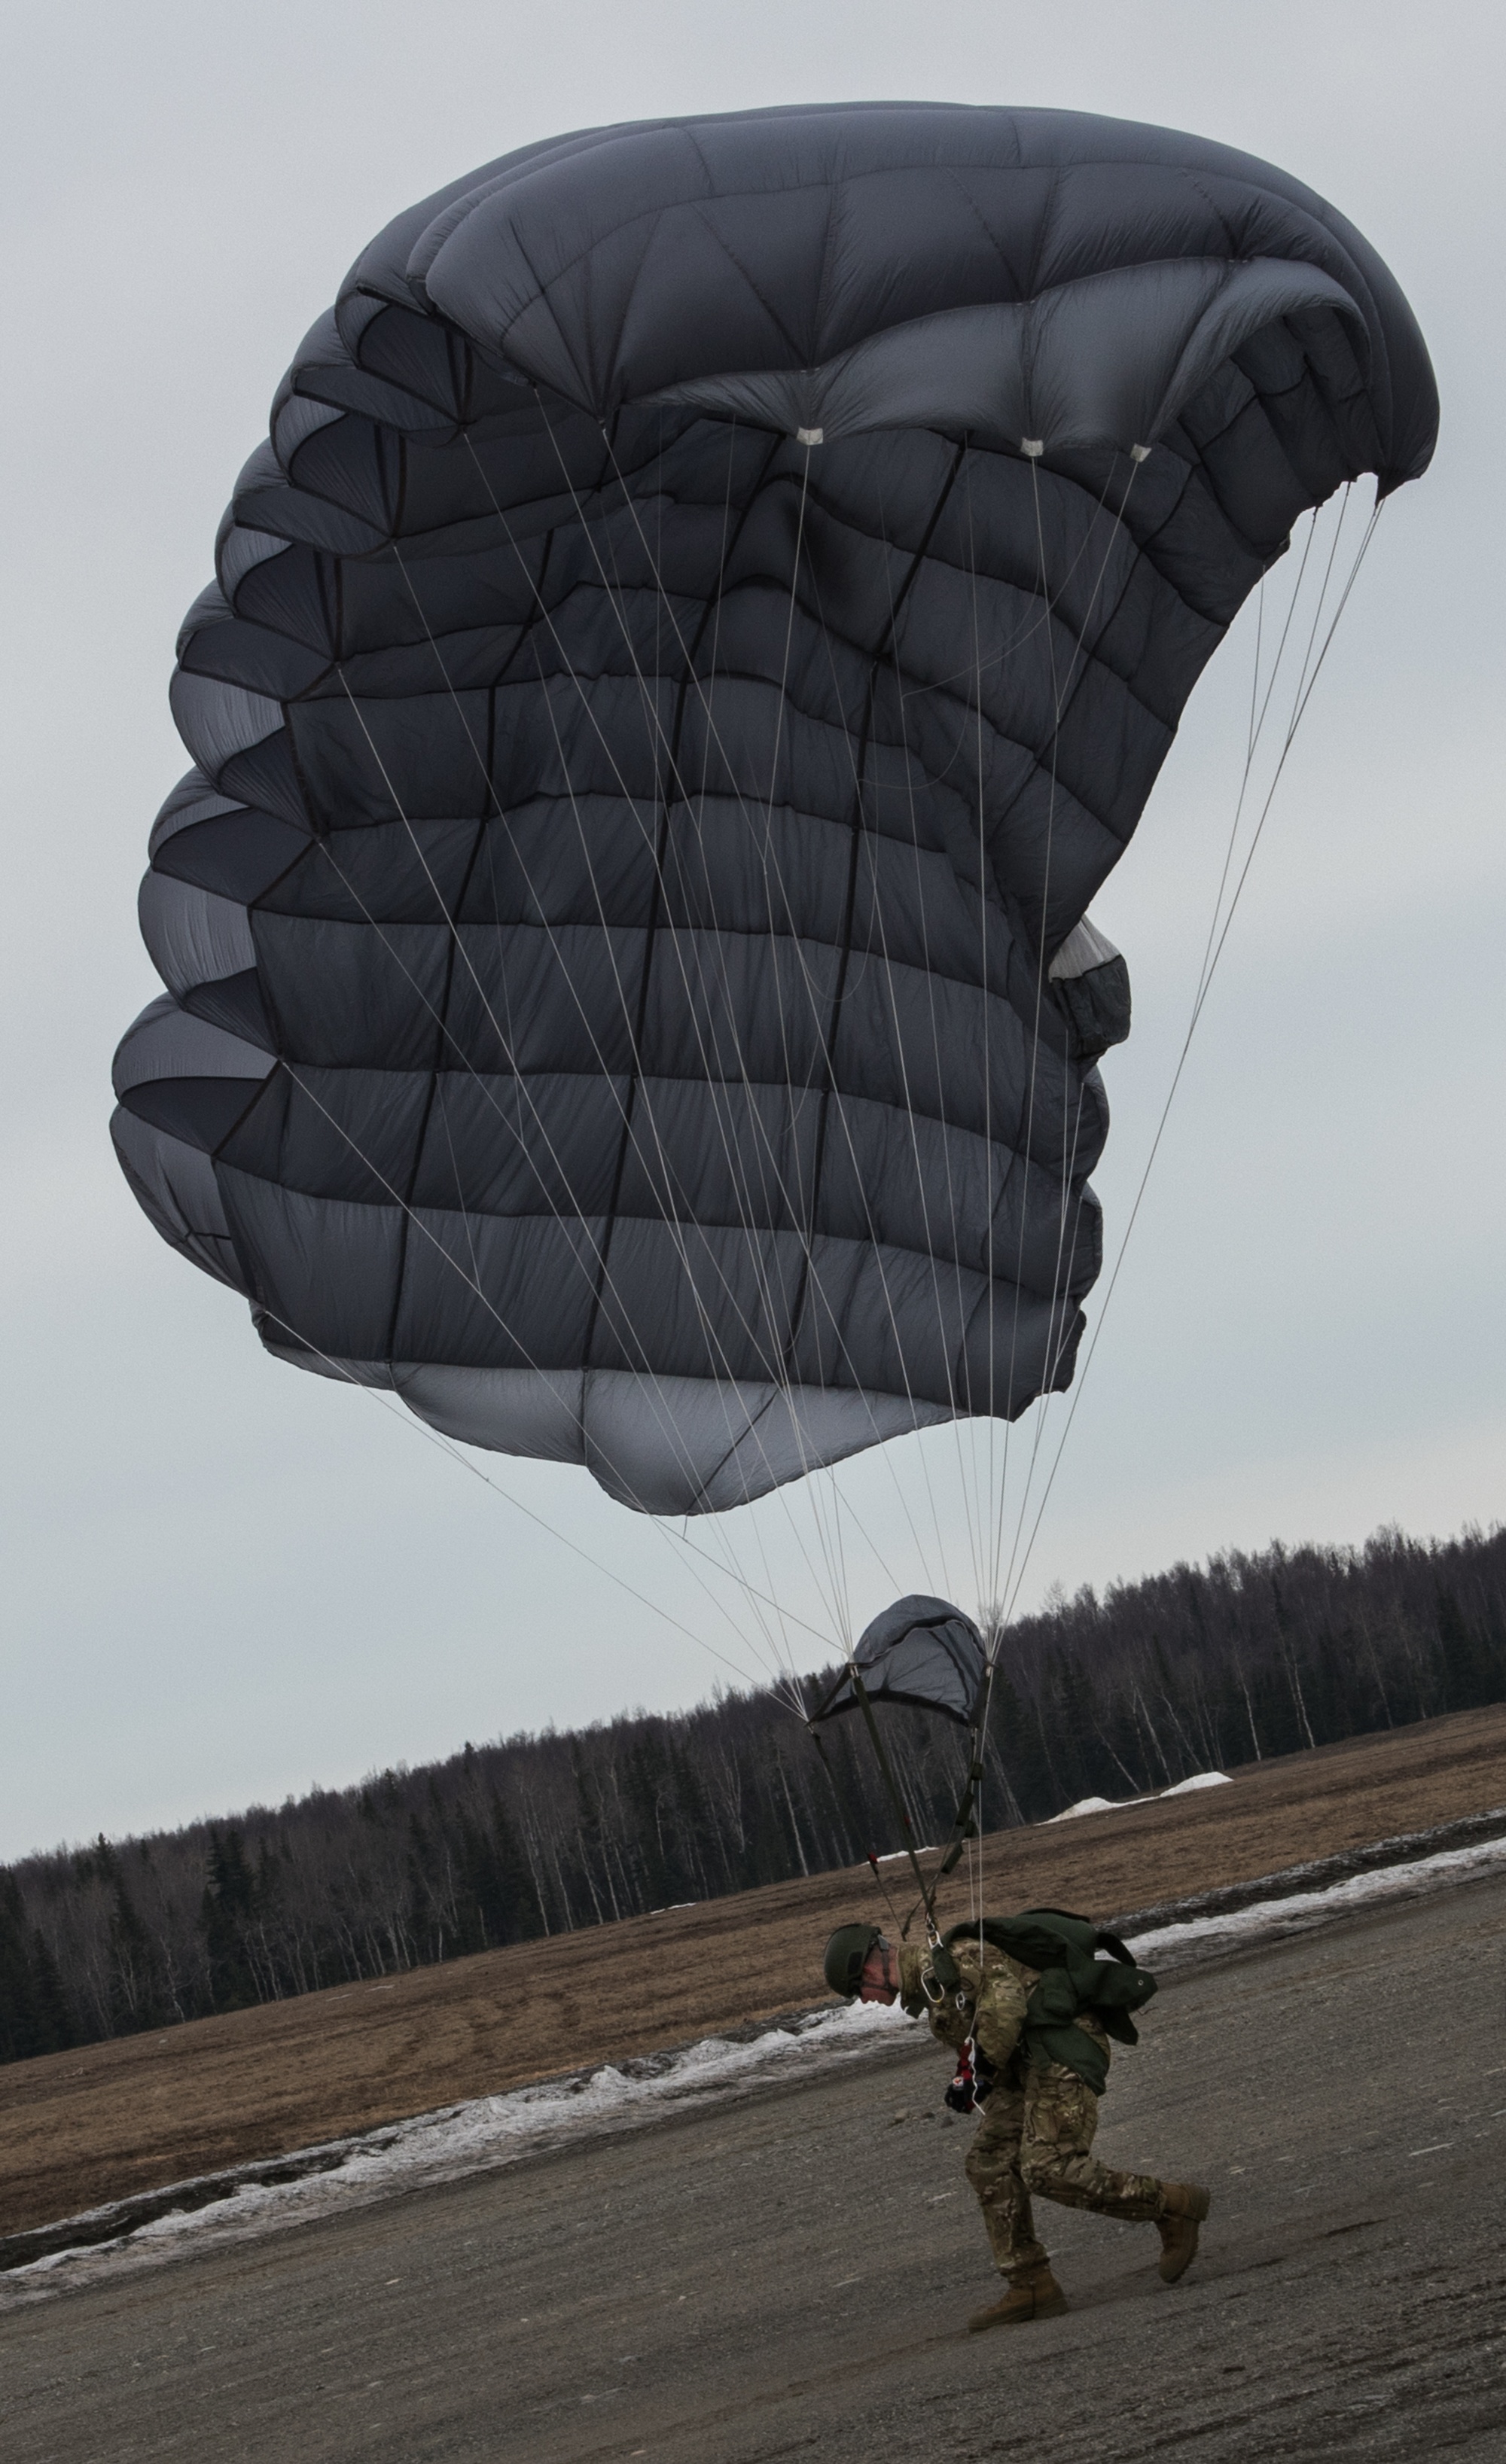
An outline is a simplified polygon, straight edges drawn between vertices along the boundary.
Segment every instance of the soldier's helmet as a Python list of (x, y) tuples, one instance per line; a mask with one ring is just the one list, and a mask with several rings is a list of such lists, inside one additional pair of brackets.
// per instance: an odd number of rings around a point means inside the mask
[(871, 1925), (851, 1924), (839, 1927), (832, 1932), (826, 1947), (824, 1971), (827, 1984), (832, 1991), (850, 1997), (858, 1991), (862, 1969), (874, 1945), (882, 1939), (881, 1928)]

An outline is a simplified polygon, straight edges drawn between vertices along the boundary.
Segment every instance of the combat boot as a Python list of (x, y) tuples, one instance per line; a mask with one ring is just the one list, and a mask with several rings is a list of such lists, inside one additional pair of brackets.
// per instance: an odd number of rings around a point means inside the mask
[(1157, 2222), (1162, 2244), (1159, 2272), (1163, 2280), (1169, 2284), (1180, 2280), (1197, 2254), (1200, 2223), (1208, 2215), (1210, 2193), (1200, 2185), (1163, 2183), (1163, 2206)]
[(997, 2326), (1025, 2323), (1036, 2319), (1064, 2315), (1068, 2308), (1067, 2301), (1048, 2264), (1044, 2262), (1012, 2271), (1008, 2291), (997, 2302), (972, 2315), (967, 2321), (969, 2332), (978, 2333)]

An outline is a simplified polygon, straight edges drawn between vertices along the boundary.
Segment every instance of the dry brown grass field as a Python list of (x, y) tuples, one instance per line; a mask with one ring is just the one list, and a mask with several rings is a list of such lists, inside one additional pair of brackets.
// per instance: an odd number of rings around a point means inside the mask
[[(866, 1868), (819, 1875), (690, 1907), (477, 1955), (448, 1964), (0, 2068), (0, 2234), (230, 2164), (277, 2154), (605, 2059), (623, 2059), (821, 1999), (820, 1950), (829, 1928), (848, 1917), (883, 1913)], [(1101, 1921), (1163, 1900), (1249, 1881), (1285, 1866), (1506, 1803), (1506, 1705), (1239, 1769), (1229, 1787), (986, 1837), (984, 1843), (985, 1900), (996, 1910), (1039, 1903), (1078, 1908)], [(942, 1905), (947, 1916), (966, 1913), (965, 1886), (958, 1877)], [(889, 1865), (896, 1896), (905, 1905), (902, 1866)]]

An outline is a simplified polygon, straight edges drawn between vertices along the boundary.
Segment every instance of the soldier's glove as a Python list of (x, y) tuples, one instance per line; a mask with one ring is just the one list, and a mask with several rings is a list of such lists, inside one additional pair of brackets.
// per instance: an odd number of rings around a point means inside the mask
[(970, 2044), (963, 2047), (959, 2056), (957, 2072), (944, 2093), (944, 2102), (953, 2111), (964, 2115), (976, 2110), (975, 2077)]

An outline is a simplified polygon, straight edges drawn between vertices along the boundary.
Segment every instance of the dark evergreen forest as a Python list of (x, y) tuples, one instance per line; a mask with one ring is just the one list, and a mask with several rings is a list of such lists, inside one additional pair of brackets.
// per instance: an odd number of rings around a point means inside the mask
[[(364, 1783), (165, 1834), (35, 1856), (0, 1872), (0, 2060), (11, 2060), (729, 1892), (895, 1851), (897, 1829), (860, 1724), (845, 1720), (825, 1730), (833, 1782), (788, 1705), (771, 1695), (732, 1693), (680, 1715), (630, 1715), (579, 1731), (511, 1737), (419, 1770), (389, 1769)], [(995, 1687), (984, 1801), (986, 1828), (1040, 1821), (1083, 1796), (1147, 1793), (1185, 1777), (1506, 1699), (1506, 1529), (1437, 1543), (1382, 1531), (1362, 1550), (1273, 1547), (1056, 1602), (1008, 1630)], [(882, 1712), (892, 1759), (919, 1838), (945, 1837), (962, 1774), (963, 1732), (923, 1714)]]

